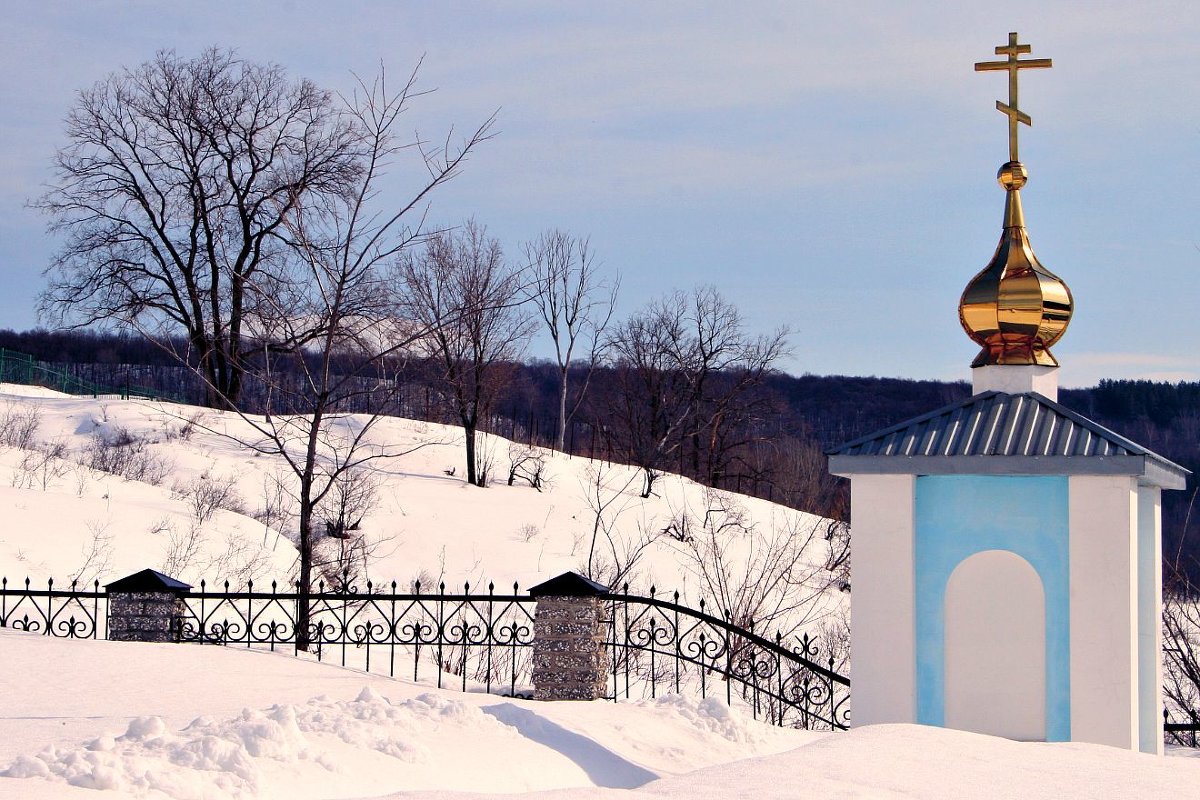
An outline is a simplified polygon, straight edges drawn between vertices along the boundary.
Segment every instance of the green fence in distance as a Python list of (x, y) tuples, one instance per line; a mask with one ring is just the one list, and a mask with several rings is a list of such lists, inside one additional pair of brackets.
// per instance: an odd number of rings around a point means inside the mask
[(0, 348), (0, 383), (8, 383), (41, 386), (71, 395), (96, 397), (109, 396), (130, 399), (162, 400), (174, 402), (184, 402), (179, 398), (151, 388), (133, 385), (126, 385), (118, 387), (101, 385), (89, 382), (35, 359), (31, 355)]

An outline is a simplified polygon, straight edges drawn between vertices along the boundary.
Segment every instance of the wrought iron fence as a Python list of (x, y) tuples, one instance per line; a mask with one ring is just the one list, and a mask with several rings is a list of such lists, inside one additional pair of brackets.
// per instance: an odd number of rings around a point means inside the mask
[(648, 597), (630, 595), (626, 585), (622, 592), (606, 595), (610, 622), (606, 646), (610, 648), (613, 700), (640, 694), (654, 698), (662, 686), (667, 692), (698, 691), (703, 698), (718, 691), (731, 706), (735, 702), (747, 705), (755, 717), (762, 716), (774, 724), (811, 729), (839, 730), (849, 728), (849, 680), (834, 670), (836, 658), (807, 633), (794, 640), (795, 646), (778, 634), (769, 639), (724, 619), (706, 613), (703, 600), (698, 611), (679, 604), (679, 592), (670, 600)]
[(22, 584), (11, 585), (6, 577), (0, 580), (0, 626), (52, 636), (71, 638), (107, 638), (107, 595), (100, 588), (97, 580), (89, 590), (72, 581), (66, 589), (56, 589), (52, 578), (43, 589), (34, 588), (27, 577)]
[[(314, 593), (282, 592), (274, 581), (269, 591), (256, 591), (251, 583), (245, 591), (210, 591), (205, 583), (182, 598), (185, 611), (177, 624), (178, 641), (254, 647), (305, 649), (320, 660), (335, 659), (339, 665), (384, 672), (394, 677), (410, 663), (412, 680), (421, 680), (423, 667), (433, 670), (439, 688), (451, 678), (465, 691), (469, 685), (480, 685), (487, 693), (499, 688), (512, 695), (528, 690), (535, 600), (517, 594), (519, 587), (514, 582), (512, 594), (497, 594), (492, 583), (485, 592), (473, 592), (467, 583), (461, 593), (448, 593), (442, 583), (437, 593), (423, 593), (418, 582), (411, 593), (399, 593), (397, 583), (381, 588), (368, 581), (363, 592), (346, 580), (336, 587), (318, 586)], [(307, 604), (307, 622), (300, 622)]]
[(1163, 714), (1165, 739), (1168, 743), (1186, 747), (1196, 748), (1200, 746), (1198, 739), (1200, 732), (1200, 710), (1194, 709), (1187, 709), (1187, 722), (1173, 722), (1168, 709), (1164, 709)]
[[(410, 593), (400, 593), (395, 582), (383, 588), (368, 582), (362, 592), (347, 582), (311, 593), (280, 592), (277, 583), (264, 592), (248, 586), (246, 591), (210, 591), (204, 583), (181, 598), (183, 613), (175, 625), (177, 641), (299, 651), (298, 630), (302, 597), (308, 601), (309, 617), (301, 638), (316, 658), (389, 674), (422, 680), (422, 668), (433, 670), (437, 684), (516, 694), (529, 690), (536, 600), (518, 593), (498, 594), (490, 583), (484, 593), (464, 584), (462, 593), (449, 593), (443, 583), (436, 593), (424, 593), (418, 583)], [(742, 704), (774, 724), (840, 730), (850, 725), (849, 680), (836, 671), (839, 656), (807, 634), (789, 639), (761, 636), (724, 618), (680, 605), (678, 592), (669, 599), (632, 595), (626, 586), (621, 592), (602, 595), (608, 622), (604, 644), (610, 658), (610, 700), (655, 696), (662, 691), (721, 695), (728, 704)], [(108, 595), (99, 585), (56, 587), (52, 579), (43, 587), (1, 578), (0, 583), (0, 626), (53, 637), (103, 639), (108, 637)], [(1200, 710), (1188, 710), (1185, 721), (1175, 721), (1164, 710), (1164, 731), (1168, 742), (1191, 747), (1200, 746)]]
[[(383, 587), (368, 582), (362, 590), (343, 579), (334, 588), (320, 584), (314, 593), (301, 593), (295, 584), (283, 590), (274, 582), (265, 590), (252, 584), (233, 592), (228, 584), (212, 590), (205, 582), (180, 597), (180, 615), (174, 624), (176, 641), (309, 653), (319, 660), (412, 679), (517, 695), (530, 693), (535, 601), (513, 584), (511, 594), (497, 594), (494, 584), (478, 592), (465, 583), (461, 592), (450, 592), (443, 583), (431, 594), (417, 584), (406, 594), (394, 583)], [(822, 664), (820, 646), (809, 635), (796, 639), (794, 648), (779, 635), (772, 641), (721, 618), (680, 605), (678, 593), (671, 600), (633, 595), (625, 591), (603, 595), (608, 620), (604, 646), (610, 657), (609, 698), (616, 701), (668, 691), (722, 696), (727, 703), (742, 705), (775, 724), (839, 730), (848, 726), (849, 681), (835, 671), (832, 655)], [(107, 638), (107, 596), (100, 586), (38, 589), (28, 582), (15, 587), (0, 581), (0, 625), (54, 636)], [(307, 622), (300, 622), (306, 604)]]

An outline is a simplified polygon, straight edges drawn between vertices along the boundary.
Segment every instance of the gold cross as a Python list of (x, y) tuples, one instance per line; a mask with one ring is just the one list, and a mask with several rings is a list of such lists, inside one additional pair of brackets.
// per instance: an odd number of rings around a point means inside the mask
[(1018, 70), (1030, 68), (1049, 68), (1053, 65), (1050, 58), (1019, 60), (1017, 55), (1031, 53), (1031, 46), (1027, 44), (1018, 44), (1018, 34), (1010, 31), (1008, 45), (994, 48), (997, 55), (1008, 55), (1007, 61), (977, 62), (974, 66), (975, 71), (986, 71), (1007, 70), (1009, 77), (1009, 101), (1007, 105), (997, 100), (996, 108), (1008, 117), (1010, 161), (1014, 162), (1018, 161), (1018, 122), (1031, 126), (1031, 118), (1018, 109)]

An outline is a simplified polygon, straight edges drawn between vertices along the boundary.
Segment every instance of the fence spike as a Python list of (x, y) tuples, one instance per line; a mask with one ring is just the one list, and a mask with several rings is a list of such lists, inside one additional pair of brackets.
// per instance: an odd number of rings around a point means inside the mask
[(394, 579), (391, 583), (392, 593), (395, 594), (397, 593), (396, 590), (398, 587), (397, 583)]
[(489, 594), (493, 594), (494, 592), (494, 583), (491, 581), (489, 581), (488, 586), (488, 590)]
[(277, 582), (274, 578), (271, 582), (272, 595), (273, 594), (277, 593)]
[(442, 594), (445, 594), (445, 587), (446, 585), (444, 581), (441, 581), (439, 585), (439, 589)]
[(518, 583), (517, 581), (514, 581), (513, 586), (513, 593), (514, 595), (519, 594), (519, 590)]
[(470, 588), (470, 586), (469, 581), (465, 581), (467, 582), (464, 582), (464, 594), (469, 594)]
[(253, 592), (253, 579), (249, 579), (248, 581), (247, 579), (247, 592)]
[(674, 601), (677, 605), (678, 604), (680, 599), (680, 593), (677, 589), (674, 592)]

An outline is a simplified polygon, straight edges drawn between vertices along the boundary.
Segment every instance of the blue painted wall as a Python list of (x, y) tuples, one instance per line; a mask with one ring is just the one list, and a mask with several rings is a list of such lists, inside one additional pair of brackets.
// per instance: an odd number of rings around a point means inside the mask
[(918, 476), (916, 484), (915, 579), (917, 718), (921, 724), (944, 725), (944, 599), (948, 579), (957, 565), (970, 556), (986, 550), (1007, 550), (1027, 560), (1040, 576), (1045, 594), (1046, 624), (1046, 734), (1049, 741), (1070, 741), (1069, 561), (1068, 479), (1064, 476), (1010, 476), (958, 475), (950, 476)]

